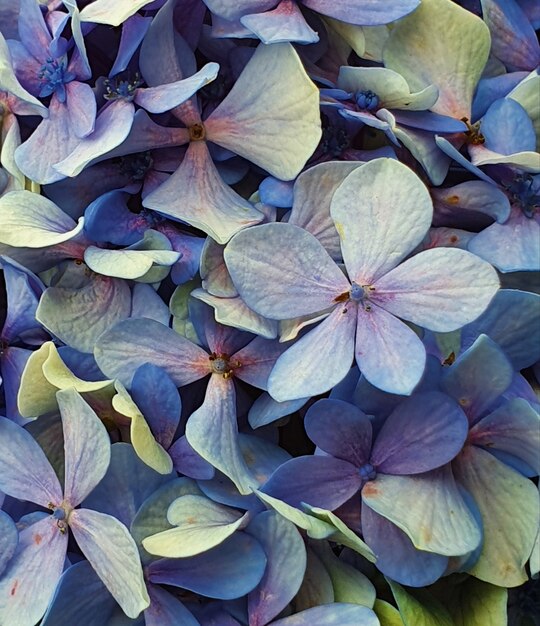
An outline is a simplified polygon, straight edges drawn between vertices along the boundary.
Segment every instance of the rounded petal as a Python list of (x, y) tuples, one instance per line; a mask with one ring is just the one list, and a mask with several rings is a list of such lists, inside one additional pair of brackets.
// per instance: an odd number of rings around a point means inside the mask
[(421, 341), (414, 331), (404, 323), (383, 309), (373, 304), (368, 311), (359, 305), (355, 347), (356, 361), (363, 375), (372, 385), (389, 393), (408, 395), (412, 392), (420, 380), (424, 371), (426, 362), (426, 354), (425, 349)]
[(235, 236), (225, 250), (224, 257), (236, 289), (249, 307), (260, 314), (271, 319), (284, 320), (321, 311), (333, 305), (339, 295), (350, 289), (350, 285), (341, 271), (316, 238), (308, 232), (296, 226), (283, 223), (271, 223), (248, 229)]
[(278, 358), (268, 380), (268, 391), (273, 398), (280, 402), (308, 397), (326, 392), (343, 379), (349, 371), (352, 363), (354, 350), (354, 326), (356, 319), (356, 305), (350, 304), (336, 307), (332, 313), (315, 328), (309, 331)]
[(451, 248), (436, 248), (421, 252), (406, 261), (378, 280), (371, 299), (390, 313), (428, 329), (440, 332), (447, 332), (455, 330), (476, 319), (487, 307), (500, 286), (496, 271), (491, 265), (467, 251)]
[(393, 159), (383, 158), (369, 162), (350, 173), (334, 193), (331, 203), (331, 214), (340, 237), (343, 257), (350, 279), (363, 286), (369, 285), (394, 267), (422, 241), (431, 224), (433, 209), (431, 198), (422, 181), (406, 166)]

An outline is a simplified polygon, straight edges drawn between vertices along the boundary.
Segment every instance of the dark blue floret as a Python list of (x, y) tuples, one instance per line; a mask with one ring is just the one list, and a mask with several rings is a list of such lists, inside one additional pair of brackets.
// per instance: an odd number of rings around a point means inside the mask
[(519, 206), (527, 217), (532, 218), (540, 206), (540, 194), (535, 187), (533, 177), (529, 174), (518, 174), (506, 188), (510, 194), (512, 202)]
[(358, 469), (359, 474), (362, 479), (364, 483), (375, 479), (377, 475), (376, 471), (370, 463), (367, 463)]
[(39, 95), (41, 97), (46, 97), (55, 93), (62, 104), (66, 101), (66, 92), (65, 85), (76, 78), (75, 74), (66, 70), (66, 65), (65, 61), (59, 61), (49, 57), (41, 67), (38, 76), (42, 82), (42, 86)]
[(367, 91), (357, 92), (354, 97), (357, 105), (361, 110), (371, 111), (376, 110), (379, 106), (379, 97), (373, 92), (369, 90), (365, 90)]

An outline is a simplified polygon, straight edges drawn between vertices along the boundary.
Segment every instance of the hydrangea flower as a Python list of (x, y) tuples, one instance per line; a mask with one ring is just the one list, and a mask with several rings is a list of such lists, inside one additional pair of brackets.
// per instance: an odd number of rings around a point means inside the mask
[(399, 317), (433, 330), (448, 332), (462, 326), (482, 313), (498, 289), (498, 280), (493, 268), (468, 252), (456, 249), (434, 249), (425, 251), (398, 265), (421, 241), (431, 222), (432, 205), (425, 187), (408, 168), (391, 160), (379, 159), (366, 164), (349, 174), (332, 197), (331, 214), (339, 234), (344, 262), (349, 275), (348, 280), (313, 235), (289, 224), (267, 224), (239, 233), (229, 244), (225, 252), (225, 259), (235, 286), (250, 308), (270, 319), (290, 319), (297, 316), (326, 313), (327, 317), (320, 325), (306, 334), (279, 358), (269, 380), (269, 391), (276, 400), (283, 401), (323, 393), (343, 379), (350, 367), (354, 352), (359, 367), (368, 380), (386, 391), (409, 395), (419, 381), (425, 367), (425, 350), (418, 336)]
[(128, 531), (116, 518), (87, 509), (76, 508), (91, 492), (104, 476), (110, 461), (110, 444), (104, 427), (90, 408), (73, 389), (58, 392), (58, 401), (62, 415), (65, 452), (65, 486), (63, 491), (53, 468), (37, 443), (23, 428), (3, 418), (1, 422), (1, 469), (0, 486), (3, 491), (15, 497), (32, 501), (50, 510), (21, 532), (17, 549), (0, 581), (0, 615), (3, 621), (32, 625), (44, 614), (63, 569), (68, 540), (68, 528), (72, 531), (80, 548), (128, 616), (134, 618), (150, 603), (142, 576), (142, 570), (135, 544)]

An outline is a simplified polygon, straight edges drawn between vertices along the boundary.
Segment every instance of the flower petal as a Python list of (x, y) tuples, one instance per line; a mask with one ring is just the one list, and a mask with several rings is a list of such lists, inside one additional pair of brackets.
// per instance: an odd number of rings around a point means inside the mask
[(391, 313), (428, 329), (440, 332), (448, 332), (457, 329), (475, 319), (486, 309), (499, 287), (499, 280), (493, 267), (478, 257), (464, 250), (447, 248), (436, 248), (421, 252), (406, 261), (375, 282), (375, 291), (371, 297), (373, 301)]
[(301, 503), (305, 501), (309, 505), (330, 510), (337, 508), (356, 493), (361, 488), (362, 480), (355, 466), (348, 462), (328, 456), (305, 456), (294, 458), (278, 467), (260, 491), (295, 507), (300, 508)]
[(395, 160), (382, 158), (369, 162), (349, 174), (335, 192), (331, 202), (331, 214), (340, 237), (343, 257), (350, 279), (362, 286), (369, 285), (393, 268), (421, 242), (431, 223), (433, 211), (431, 199), (427, 190), (418, 177), (407, 167)]
[(110, 441), (105, 427), (91, 408), (73, 388), (69, 388), (57, 392), (57, 399), (62, 417), (65, 457), (65, 485), (64, 498), (74, 507), (81, 503), (101, 480), (105, 474), (110, 462)]
[(242, 515), (237, 511), (216, 503), (203, 496), (191, 495), (186, 495), (175, 500), (168, 508), (167, 517), (169, 522), (175, 527), (144, 538), (143, 547), (151, 554), (171, 558), (180, 558), (191, 557), (207, 551), (221, 544), (246, 523), (246, 514)]
[(68, 541), (68, 535), (60, 532), (52, 516), (47, 516), (22, 530), (19, 535), (19, 543), (15, 554), (0, 579), (0, 624), (19, 624), (32, 625), (39, 622), (53, 596), (54, 591), (63, 569)]
[(328, 317), (315, 328), (309, 331), (278, 358), (268, 380), (268, 391), (273, 398), (280, 402), (302, 398), (326, 392), (343, 379), (351, 368), (354, 351), (354, 327), (356, 319), (356, 305), (350, 303), (337, 306)]
[(57, 477), (42, 449), (34, 439), (25, 429), (6, 418), (0, 418), (0, 489), (5, 493), (19, 499), (37, 503), (47, 508), (49, 503), (60, 504), (63, 499), (62, 490)]
[(0, 198), (0, 242), (17, 247), (42, 248), (62, 243), (75, 237), (83, 229), (83, 221), (82, 217), (77, 225), (71, 217), (62, 211), (52, 202), (45, 197), (29, 191), (22, 190), (9, 192)]
[(377, 556), (377, 568), (385, 575), (402, 584), (414, 587), (421, 587), (431, 584), (437, 580), (444, 574), (448, 564), (448, 557), (416, 549), (410, 539), (400, 528), (377, 513), (368, 506), (363, 503), (361, 516), (362, 522), (362, 530), (365, 540)]
[(290, 43), (278, 43), (271, 46), (260, 44), (226, 98), (217, 107), (205, 123), (209, 139), (258, 165), (277, 178), (290, 181), (296, 177), (316, 148), (321, 136), (318, 90), (307, 75), (296, 52)]
[(150, 319), (132, 319), (121, 322), (102, 335), (95, 344), (95, 358), (102, 371), (107, 372), (114, 378), (118, 378), (124, 385), (129, 386), (137, 368), (146, 363), (152, 363), (163, 368), (176, 385), (182, 386), (199, 379), (210, 373), (208, 354), (198, 346), (184, 338), (166, 326)]
[(224, 257), (235, 286), (248, 306), (258, 313), (271, 319), (288, 319), (324, 310), (336, 302), (336, 297), (350, 289), (350, 285), (338, 267), (315, 237), (297, 226), (280, 223), (271, 223), (251, 228), (237, 234), (225, 249)]
[(161, 559), (148, 565), (148, 574), (151, 582), (175, 586), (190, 590), (207, 597), (229, 600), (243, 596), (254, 588), (260, 581), (265, 570), (267, 559), (261, 546), (255, 539), (244, 533), (237, 533), (215, 549), (187, 559)]
[(255, 537), (262, 546), (267, 556), (268, 564), (262, 579), (255, 589), (248, 594), (248, 607), (249, 623), (253, 626), (262, 626), (268, 623), (282, 611), (297, 593), (302, 583), (306, 567), (306, 549), (300, 533), (293, 524), (273, 511), (266, 511), (257, 515), (248, 528), (249, 534)]
[(468, 422), (465, 415), (457, 403), (450, 398), (439, 392), (417, 393), (399, 405), (385, 421), (377, 436), (371, 455), (370, 462), (378, 472), (401, 475), (422, 473), (440, 467), (454, 458), (461, 450), (468, 434)]
[(523, 460), (540, 474), (540, 461), (538, 453), (540, 446), (540, 416), (527, 401), (521, 398), (514, 398), (501, 406), (475, 424), (470, 431), (470, 442), (475, 445), (494, 450), (501, 450), (509, 453)]
[(419, 91), (432, 83), (439, 88), (439, 98), (432, 111), (460, 119), (464, 117), (471, 118), (471, 103), (474, 90), (487, 61), (490, 49), (490, 35), (488, 27), (480, 18), (449, 0), (423, 0), (418, 9), (395, 25), (385, 45), (383, 57), (385, 66), (396, 71), (404, 77), (412, 90)]
[(115, 599), (120, 605), (128, 617), (135, 618), (151, 603), (146, 588), (136, 544), (125, 526), (114, 517), (88, 509), (77, 509), (72, 512), (69, 518), (69, 525), (81, 550)]
[(125, 282), (119, 279), (104, 277), (92, 274), (84, 285), (79, 288), (49, 287), (42, 296), (36, 312), (36, 319), (65, 343), (82, 352), (92, 352), (97, 338), (117, 322), (129, 316), (131, 301), (129, 286)]
[(376, 387), (390, 393), (409, 395), (419, 382), (425, 369), (426, 357), (425, 349), (420, 339), (410, 327), (380, 307), (373, 305), (368, 311), (359, 305), (358, 313), (355, 354), (357, 364), (365, 378)]
[(481, 533), (471, 512), (465, 503), (454, 480), (450, 467), (447, 466), (414, 476), (394, 476), (379, 474), (375, 480), (367, 483), (362, 490), (362, 500), (375, 511), (397, 525), (409, 536), (416, 548), (449, 556), (467, 554), (476, 548), (481, 540)]
[(371, 423), (365, 414), (355, 406), (341, 400), (329, 399), (322, 399), (311, 406), (305, 415), (304, 424), (307, 435), (320, 449), (334, 457), (347, 461), (357, 467), (361, 467), (369, 460), (372, 438), (372, 430)]
[(475, 446), (467, 446), (463, 452), (454, 462), (456, 477), (472, 495), (481, 513), (484, 532), (484, 540), (479, 559), (468, 571), (477, 578), (502, 587), (513, 587), (523, 584), (527, 579), (525, 565), (531, 553), (535, 541), (538, 528), (539, 502), (538, 490), (531, 481), (499, 461), (490, 453)]
[(370, 608), (356, 604), (335, 602), (330, 604), (312, 607), (290, 616), (272, 622), (272, 626), (310, 626), (314, 624), (318, 626), (358, 626), (360, 623), (363, 626), (378, 626), (380, 623), (376, 615)]
[(189, 417), (186, 427), (186, 437), (189, 443), (196, 452), (215, 467), (226, 475), (234, 482), (241, 494), (248, 494), (258, 485), (248, 468), (241, 453), (238, 441), (238, 427), (236, 413), (236, 395), (233, 381), (217, 374), (212, 374), (207, 389), (203, 405)]
[[(204, 141), (191, 141), (180, 167), (162, 184), (144, 199), (144, 206), (157, 211), (173, 219), (183, 221), (204, 231), (219, 243), (225, 243), (238, 231), (261, 221), (264, 217), (261, 213), (224, 183), (219, 174)], [(177, 198), (182, 196), (182, 203), (178, 204)]]

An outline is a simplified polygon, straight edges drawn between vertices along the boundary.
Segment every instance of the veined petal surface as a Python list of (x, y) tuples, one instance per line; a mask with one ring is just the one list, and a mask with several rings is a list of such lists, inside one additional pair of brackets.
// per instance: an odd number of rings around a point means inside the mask
[(367, 163), (349, 174), (335, 192), (331, 202), (331, 214), (340, 238), (343, 257), (350, 279), (362, 286), (369, 285), (393, 268), (421, 242), (431, 223), (433, 212), (432, 201), (426, 188), (419, 178), (407, 167), (395, 160), (382, 158)]

